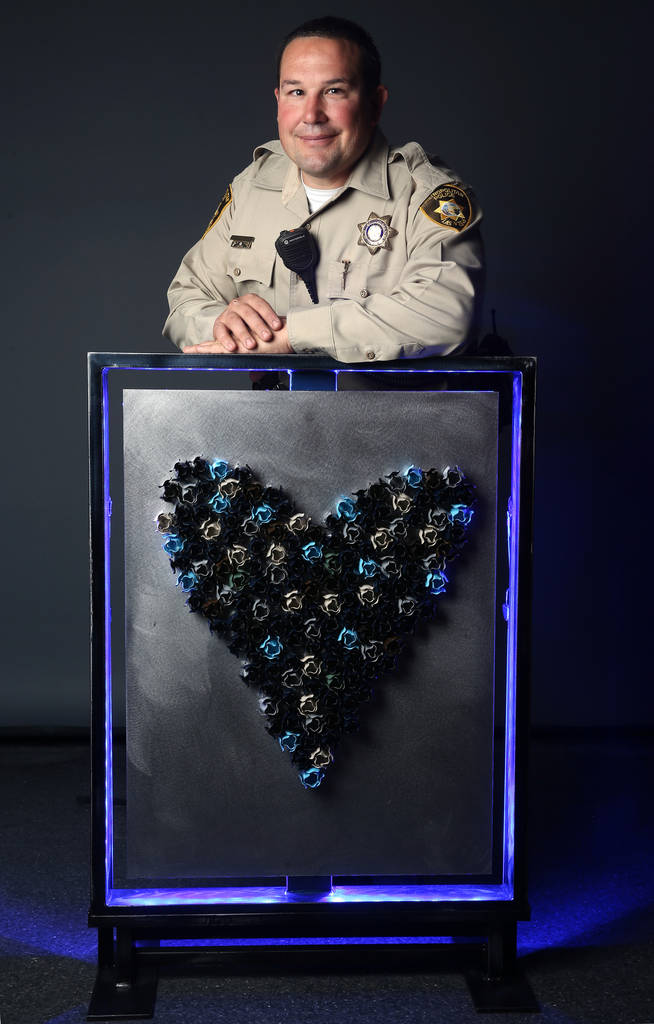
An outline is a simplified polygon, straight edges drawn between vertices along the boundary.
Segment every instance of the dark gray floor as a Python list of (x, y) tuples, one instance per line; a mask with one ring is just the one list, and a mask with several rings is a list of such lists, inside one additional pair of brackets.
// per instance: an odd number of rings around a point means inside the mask
[[(560, 736), (534, 740), (531, 767), (530, 892), (534, 920), (520, 926), (519, 941), (524, 966), (543, 1009), (538, 1017), (519, 1014), (496, 1018), (516, 1024), (541, 1021), (551, 1024), (652, 1024), (654, 1017), (654, 853), (651, 790), (654, 748), (651, 738)], [(82, 801), (89, 791), (88, 748), (82, 743), (0, 743), (2, 811), (2, 937), (0, 941), (0, 1024), (80, 1024), (84, 1019), (94, 978), (95, 936), (85, 927), (88, 904), (88, 805)], [(455, 973), (348, 973), (219, 977), (211, 974), (173, 975), (165, 971), (160, 978), (155, 1019), (159, 1024), (228, 1022), (232, 1024), (323, 1024), (333, 1021), (391, 1024), (478, 1021), (462, 977)]]

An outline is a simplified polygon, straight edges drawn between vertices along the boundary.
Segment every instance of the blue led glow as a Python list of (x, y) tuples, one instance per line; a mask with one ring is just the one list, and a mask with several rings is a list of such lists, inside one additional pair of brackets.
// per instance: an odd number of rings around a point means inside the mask
[[(501, 885), (456, 885), (421, 886), (334, 886), (330, 893), (305, 897), (308, 903), (364, 903), (467, 902), (512, 899), (512, 892), (509, 887)], [(109, 907), (130, 906), (193, 906), (247, 904), (283, 904), (297, 901), (297, 897), (289, 900), (285, 887), (262, 887), (204, 888), (113, 889), (109, 903)]]
[(109, 900), (113, 879), (113, 756), (112, 733), (112, 674), (110, 554), (112, 501), (110, 494), (109, 453), (109, 421), (108, 376), (109, 371), (106, 367), (102, 372), (102, 446), (104, 518), (104, 645), (105, 681), (105, 730), (104, 741), (105, 765), (105, 902)]
[[(348, 903), (509, 901), (513, 899), (515, 760), (515, 677), (517, 634), (519, 502), (522, 377), (520, 372), (476, 369), (428, 370), (405, 369), (402, 373), (421, 374), (465, 373), (486, 374), (510, 373), (513, 379), (511, 482), (511, 508), (508, 526), (509, 562), (506, 687), (506, 720), (503, 857), (503, 880), (500, 884), (477, 885), (349, 886), (335, 887), (330, 893), (311, 898), (312, 902)], [(105, 367), (102, 371), (102, 408), (105, 588), (105, 890), (107, 907), (192, 906), (276, 903), (297, 902), (295, 897), (288, 897), (284, 887), (174, 888), (129, 889), (113, 887), (113, 800), (110, 540), (111, 512), (109, 465), (109, 429), (108, 376), (112, 371), (184, 373), (217, 373), (244, 372), (242, 367), (216, 368), (195, 366), (158, 368), (133, 366), (129, 367)], [(333, 371), (337, 391), (339, 373), (383, 373), (398, 374), (397, 370), (369, 370), (350, 369)], [(288, 373), (289, 390), (293, 391), (293, 370), (279, 368), (277, 372)], [(413, 472), (417, 487), (421, 470), (411, 466), (407, 473)], [(220, 479), (221, 462), (215, 462), (214, 471)], [(321, 552), (311, 554), (313, 558), (323, 556)], [(362, 566), (360, 561), (359, 571), (368, 576)]]
[(518, 624), (517, 620), (519, 552), (521, 447), (520, 443), (522, 422), (522, 373), (513, 373), (512, 438), (510, 517), (508, 534), (509, 552), (509, 577), (508, 600), (506, 700), (505, 724), (506, 730), (505, 757), (503, 872), (504, 881), (513, 892), (514, 874), (515, 819), (515, 736), (516, 720), (515, 713)]

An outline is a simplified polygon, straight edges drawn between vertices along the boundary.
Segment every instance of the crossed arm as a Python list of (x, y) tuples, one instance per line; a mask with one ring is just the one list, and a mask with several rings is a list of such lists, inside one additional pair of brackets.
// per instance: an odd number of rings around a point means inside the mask
[(183, 350), (185, 354), (253, 354), (292, 353), (285, 318), (279, 317), (266, 300), (255, 294), (249, 293), (232, 300), (223, 312), (216, 319), (213, 326), (213, 338), (194, 345), (186, 346)]

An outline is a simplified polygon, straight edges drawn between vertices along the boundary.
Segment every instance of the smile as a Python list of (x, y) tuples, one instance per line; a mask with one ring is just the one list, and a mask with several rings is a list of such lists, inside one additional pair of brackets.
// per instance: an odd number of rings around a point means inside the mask
[(304, 143), (311, 145), (322, 145), (327, 144), (337, 137), (334, 133), (330, 135), (312, 136), (297, 136)]

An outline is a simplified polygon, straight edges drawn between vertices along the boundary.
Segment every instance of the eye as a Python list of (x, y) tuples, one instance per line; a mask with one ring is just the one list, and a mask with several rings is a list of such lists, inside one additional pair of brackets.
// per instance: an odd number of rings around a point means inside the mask
[(328, 93), (335, 94), (343, 94), (344, 91), (342, 87), (330, 87), (327, 91)]

